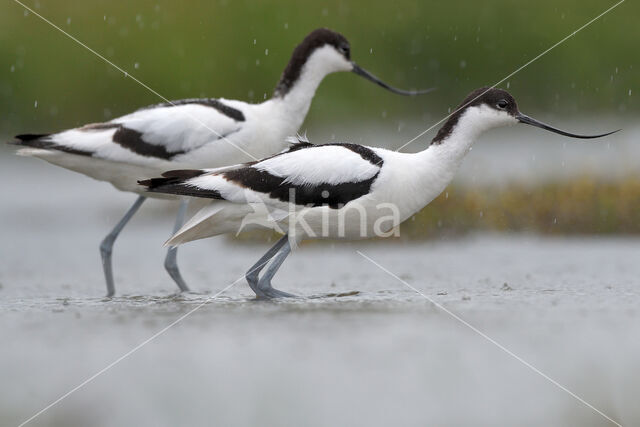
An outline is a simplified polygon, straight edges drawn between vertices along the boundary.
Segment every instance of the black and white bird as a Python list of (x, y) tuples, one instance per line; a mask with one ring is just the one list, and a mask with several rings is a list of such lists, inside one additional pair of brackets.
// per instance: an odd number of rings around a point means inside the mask
[[(276, 87), (272, 98), (259, 104), (221, 98), (187, 99), (153, 105), (104, 123), (96, 123), (52, 134), (30, 134), (18, 135), (13, 143), (23, 147), (17, 154), (37, 157), (54, 164), (111, 184), (120, 190), (139, 194), (138, 198), (115, 227), (101, 243), (100, 248), (108, 295), (113, 295), (115, 291), (111, 262), (112, 247), (119, 233), (148, 197), (167, 197), (161, 194), (146, 194), (137, 183), (140, 178), (158, 175), (169, 169), (225, 166), (262, 158), (287, 148), (286, 137), (296, 133), (304, 120), (318, 86), (327, 75), (336, 72), (351, 71), (397, 94), (414, 95), (426, 93), (431, 90), (405, 91), (389, 86), (351, 60), (349, 42), (339, 33), (326, 29), (319, 29), (310, 33), (295, 49)], [(182, 291), (189, 290), (178, 269), (175, 249), (170, 249), (165, 260), (165, 268)], [(184, 199), (178, 210), (174, 232), (183, 224), (187, 203)]]
[[(492, 128), (519, 123), (525, 123), (573, 138), (595, 138), (608, 135), (613, 132), (597, 135), (578, 135), (559, 130), (520, 113), (515, 100), (507, 91), (494, 88), (482, 88), (473, 91), (443, 125), (428, 148), (418, 153), (405, 153), (353, 144), (330, 144), (316, 145), (303, 141), (296, 142), (286, 151), (258, 161), (221, 169), (179, 170), (164, 173), (163, 177), (140, 181), (150, 192), (215, 199), (185, 224), (166, 244), (173, 246), (207, 237), (255, 227), (269, 227), (285, 234), (246, 274), (246, 280), (259, 298), (291, 296), (272, 287), (271, 279), (291, 250), (300, 240), (314, 238), (359, 239), (386, 235), (402, 222), (430, 203), (450, 183), (467, 152), (482, 133)], [(271, 261), (266, 272), (259, 278), (259, 272)]]

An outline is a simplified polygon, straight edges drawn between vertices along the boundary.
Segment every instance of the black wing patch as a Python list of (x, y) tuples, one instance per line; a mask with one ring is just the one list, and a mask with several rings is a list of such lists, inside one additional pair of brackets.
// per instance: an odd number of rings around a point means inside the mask
[(112, 141), (137, 154), (150, 157), (162, 158), (168, 160), (177, 155), (183, 154), (186, 152), (182, 150), (174, 152), (169, 152), (164, 146), (147, 143), (142, 137), (142, 133), (135, 130), (120, 126), (113, 135)]
[[(351, 143), (340, 143), (314, 144), (307, 141), (301, 140), (290, 145), (288, 149), (284, 151), (265, 158), (261, 160), (262, 161), (300, 150), (314, 147), (329, 146), (338, 146), (352, 151), (359, 155), (365, 160), (376, 166), (382, 166), (384, 160), (376, 154), (373, 150), (365, 146)], [(259, 161), (248, 163), (247, 165), (258, 163)]]
[[(178, 155), (186, 153), (183, 151), (168, 152), (164, 146), (147, 143), (142, 137), (142, 133), (125, 127), (119, 123), (95, 123), (83, 126), (77, 129), (86, 132), (106, 130), (115, 128), (116, 130), (112, 137), (113, 142), (139, 155), (164, 159), (169, 160)], [(13, 142), (17, 145), (60, 151), (68, 153), (88, 156), (92, 156), (93, 152), (77, 149), (56, 143), (48, 139), (49, 134), (35, 135), (37, 134), (23, 134), (15, 136), (19, 141)]]
[(41, 139), (50, 136), (50, 134), (20, 134), (22, 135), (17, 135), (14, 137), (22, 142), (27, 142), (29, 141)]
[(240, 168), (221, 173), (224, 178), (248, 189), (268, 195), (272, 198), (285, 202), (293, 203), (297, 205), (314, 207), (326, 205), (333, 209), (337, 209), (352, 201), (369, 193), (370, 189), (378, 174), (366, 180), (360, 181), (335, 184), (323, 183), (311, 185), (305, 184), (298, 185), (286, 182), (286, 178), (274, 176), (267, 172), (250, 167)]
[(138, 181), (139, 184), (147, 187), (147, 191), (160, 193), (182, 195), (196, 197), (218, 199), (223, 199), (218, 191), (212, 190), (205, 190), (185, 183), (186, 180), (202, 175), (207, 172), (202, 170), (174, 170), (163, 173), (161, 178), (154, 178)]
[(179, 100), (157, 104), (142, 108), (138, 111), (147, 109), (163, 107), (168, 107), (191, 104), (197, 104), (214, 108), (228, 117), (238, 122), (245, 121), (245, 115), (239, 110), (229, 106), (214, 98), (193, 98), (187, 99)]
[(383, 159), (377, 155), (374, 151), (367, 147), (361, 145), (355, 144), (345, 143), (347, 144), (325, 144), (330, 145), (341, 146), (354, 152), (360, 155), (364, 160), (368, 161), (372, 164), (381, 167), (383, 163)]
[[(250, 162), (241, 167), (217, 173), (224, 179), (242, 187), (265, 194), (274, 199), (302, 206), (314, 207), (326, 205), (333, 209), (338, 209), (345, 205), (349, 202), (368, 194), (379, 173), (365, 180), (335, 184), (324, 183), (314, 184), (294, 184), (286, 182), (286, 177), (279, 177), (251, 166), (260, 162)], [(210, 189), (201, 189), (187, 183), (189, 179), (202, 175), (207, 172), (200, 170), (177, 170), (164, 173), (162, 178), (155, 178), (138, 182), (147, 187), (148, 191), (153, 192), (217, 199), (224, 199), (218, 191)], [(270, 157), (277, 157), (293, 151), (322, 146), (340, 146), (355, 152), (365, 160), (379, 167), (383, 165), (383, 159), (372, 150), (366, 147), (355, 144), (333, 144), (315, 145), (307, 142), (292, 145), (289, 150)]]
[[(170, 160), (177, 155), (186, 154), (185, 150), (169, 151), (164, 146), (149, 143), (145, 141), (141, 132), (128, 128), (118, 123), (95, 123), (86, 125), (77, 129), (83, 131), (97, 131), (117, 128), (112, 138), (113, 142), (139, 155)], [(179, 106), (177, 105), (198, 104), (214, 108), (221, 113), (237, 122), (245, 121), (244, 114), (239, 110), (229, 106), (214, 98), (196, 98), (180, 100), (158, 104), (143, 108), (137, 111), (153, 108)], [(24, 134), (15, 136), (19, 141), (13, 142), (16, 144), (35, 148), (52, 149), (73, 154), (92, 156), (91, 152), (72, 148), (46, 140), (50, 134)], [(236, 129), (224, 135), (220, 135), (221, 140), (241, 129)]]
[(17, 141), (12, 141), (11, 144), (33, 148), (62, 151), (66, 153), (87, 156), (92, 156), (91, 152), (81, 150), (58, 144), (47, 139), (51, 135), (47, 134), (22, 134), (16, 136)]

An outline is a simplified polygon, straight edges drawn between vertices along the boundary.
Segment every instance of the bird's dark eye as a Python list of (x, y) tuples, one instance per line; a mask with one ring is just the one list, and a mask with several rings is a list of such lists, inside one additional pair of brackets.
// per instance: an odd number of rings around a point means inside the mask
[(508, 107), (508, 102), (504, 99), (497, 102), (497, 107), (500, 109), (506, 109), (507, 105)]
[(349, 57), (350, 53), (350, 49), (349, 46), (343, 45), (342, 45), (338, 47), (339, 52), (347, 57)]

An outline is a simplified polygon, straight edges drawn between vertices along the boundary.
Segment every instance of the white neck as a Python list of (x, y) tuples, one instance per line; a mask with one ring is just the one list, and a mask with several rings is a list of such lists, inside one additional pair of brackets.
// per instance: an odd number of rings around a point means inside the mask
[(274, 97), (272, 100), (277, 107), (285, 114), (289, 117), (291, 121), (297, 123), (298, 127), (301, 126), (307, 114), (316, 91), (326, 74), (321, 74), (305, 65), (302, 70), (301, 74), (299, 78), (285, 95), (280, 97)]
[(290, 120), (300, 126), (304, 120), (308, 112), (315, 93), (323, 79), (330, 73), (341, 71), (350, 71), (353, 65), (337, 53), (333, 47), (328, 45), (315, 50), (309, 57), (300, 70), (300, 74), (285, 94), (272, 98), (273, 102), (281, 109), (283, 113), (289, 116)]
[(467, 108), (458, 119), (452, 129), (450, 134), (440, 141), (431, 145), (428, 149), (423, 151), (418, 155), (430, 156), (436, 153), (441, 161), (449, 168), (455, 171), (476, 140), (485, 132), (493, 128), (518, 123), (515, 118), (504, 112), (501, 112), (484, 105)]
[(423, 192), (424, 200), (419, 201), (426, 205), (445, 189), (448, 184), (452, 181), (465, 156), (470, 150), (477, 139), (486, 131), (494, 127), (515, 123), (515, 119), (503, 113), (498, 112), (485, 106), (468, 108), (460, 117), (449, 135), (437, 144), (433, 144), (421, 152), (415, 154), (417, 162), (416, 168), (420, 171), (417, 178), (428, 191)]

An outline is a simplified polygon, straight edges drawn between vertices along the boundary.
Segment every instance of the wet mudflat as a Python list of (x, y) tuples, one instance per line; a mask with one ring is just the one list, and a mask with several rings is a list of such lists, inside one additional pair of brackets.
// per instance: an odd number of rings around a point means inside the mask
[[(632, 240), (563, 240), (500, 236), (481, 236), (448, 242), (401, 245), (351, 245), (302, 247), (287, 263), (276, 280), (281, 289), (312, 297), (270, 303), (254, 301), (243, 280), (215, 299), (211, 297), (238, 278), (263, 247), (209, 242), (182, 253), (184, 273), (199, 293), (174, 296), (171, 282), (158, 270), (163, 254), (132, 249), (147, 244), (152, 230), (142, 226), (121, 243), (116, 266), (122, 296), (105, 300), (96, 251), (78, 249), (75, 257), (41, 249), (24, 260), (16, 250), (2, 256), (11, 259), (3, 271), (0, 339), (3, 343), (1, 371), (3, 425), (17, 424), (181, 317), (187, 317), (38, 418), (33, 425), (254, 425), (258, 423), (285, 425), (371, 424), (438, 425), (606, 425), (601, 417), (354, 252), (358, 248), (416, 288), (614, 418), (631, 426), (640, 419), (634, 397), (640, 383), (640, 325), (637, 250), (640, 242)], [(30, 270), (34, 261), (45, 274)], [(94, 249), (83, 237), (77, 244)]]

